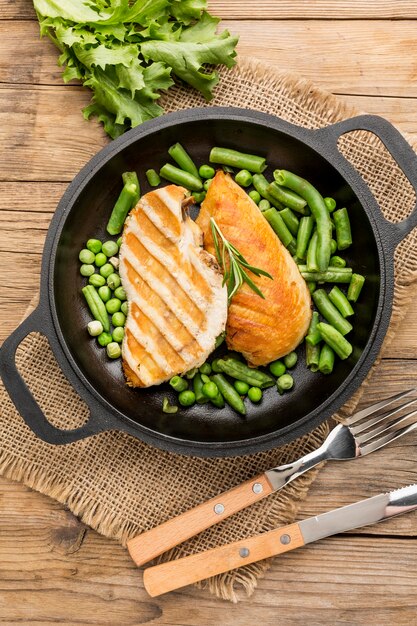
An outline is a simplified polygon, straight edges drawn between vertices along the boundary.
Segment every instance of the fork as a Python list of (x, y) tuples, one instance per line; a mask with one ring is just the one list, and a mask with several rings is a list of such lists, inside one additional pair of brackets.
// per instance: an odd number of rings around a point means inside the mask
[(417, 428), (417, 421), (408, 424), (417, 414), (417, 408), (402, 416), (402, 411), (417, 402), (417, 397), (381, 415), (381, 410), (413, 393), (416, 389), (411, 389), (381, 401), (357, 412), (342, 424), (337, 425), (330, 433), (322, 445), (317, 449), (294, 462), (273, 468), (243, 483), (128, 541), (127, 546), (133, 560), (139, 566), (226, 518), (282, 488), (299, 476), (324, 461), (333, 460), (352, 460), (369, 454)]

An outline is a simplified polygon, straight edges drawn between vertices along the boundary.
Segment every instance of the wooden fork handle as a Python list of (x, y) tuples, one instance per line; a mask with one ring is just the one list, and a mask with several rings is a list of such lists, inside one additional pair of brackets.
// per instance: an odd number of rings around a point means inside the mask
[(268, 495), (273, 491), (272, 487), (266, 476), (262, 474), (189, 510), (182, 514), (128, 541), (127, 546), (132, 558), (138, 566), (142, 565), (152, 559), (175, 546)]
[(144, 586), (149, 595), (154, 597), (227, 571), (303, 546), (304, 542), (299, 526), (295, 523), (269, 532), (204, 552), (180, 559), (165, 563), (146, 569), (144, 573)]

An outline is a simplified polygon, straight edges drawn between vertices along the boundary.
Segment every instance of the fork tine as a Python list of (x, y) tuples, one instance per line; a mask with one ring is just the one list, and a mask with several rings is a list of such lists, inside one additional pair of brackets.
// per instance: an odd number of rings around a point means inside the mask
[(378, 411), (383, 408), (388, 406), (397, 400), (407, 396), (411, 393), (417, 390), (414, 388), (390, 397), (386, 399), (372, 405), (356, 413), (349, 418), (347, 422), (349, 426), (354, 424), (364, 418)]
[(417, 427), (417, 421), (399, 432), (395, 433), (389, 433), (362, 447), (360, 449), (361, 456), (364, 456), (374, 451), (383, 447), (389, 443), (416, 429)]
[(349, 426), (349, 428), (356, 439), (359, 434), (373, 426), (390, 418), (406, 408), (417, 402), (417, 397), (408, 402), (399, 406), (391, 412), (382, 414), (375, 417), (367, 420), (363, 423), (361, 423), (355, 426)]
[[(392, 433), (396, 432), (401, 429), (410, 418), (417, 414), (417, 410), (414, 410), (403, 416), (389, 423), (378, 427), (369, 432), (363, 434), (355, 438), (355, 439), (359, 445), (364, 444), (373, 439), (378, 435), (385, 433)], [(403, 426), (399, 425), (403, 424)]]

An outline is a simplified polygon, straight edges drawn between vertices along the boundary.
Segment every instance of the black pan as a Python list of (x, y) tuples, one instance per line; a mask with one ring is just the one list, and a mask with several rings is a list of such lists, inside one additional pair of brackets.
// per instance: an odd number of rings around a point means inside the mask
[[(390, 320), (393, 295), (393, 261), (395, 246), (417, 225), (417, 209), (399, 225), (386, 221), (369, 189), (357, 172), (337, 150), (337, 140), (344, 133), (360, 128), (378, 134), (416, 190), (417, 186), (417, 157), (402, 136), (384, 119), (372, 116), (361, 116), (315, 131), (297, 127), (275, 117), (257, 112), (231, 108), (204, 108), (170, 114), (132, 130), (103, 149), (84, 167), (69, 186), (59, 204), (50, 226), (44, 249), (39, 306), (4, 343), (0, 353), (0, 373), (12, 400), (28, 425), (39, 437), (52, 444), (69, 443), (106, 430), (122, 430), (160, 448), (196, 456), (230, 456), (257, 452), (285, 443), (311, 430), (335, 412), (355, 391), (366, 376), (381, 346)], [(198, 163), (205, 163), (211, 146), (220, 145), (266, 156), (270, 168), (283, 167), (308, 178), (324, 195), (334, 197), (340, 206), (347, 206), (351, 219), (354, 243), (348, 254), (348, 262), (356, 272), (366, 275), (366, 287), (356, 309), (353, 332), (348, 336), (355, 349), (347, 361), (338, 362), (333, 374), (327, 377), (309, 372), (304, 365), (303, 348), (299, 350), (299, 361), (294, 373), (295, 389), (281, 397), (274, 388), (267, 390), (260, 406), (250, 405), (244, 419), (228, 408), (221, 410), (205, 405), (180, 410), (176, 415), (163, 414), (161, 406), (164, 394), (175, 398), (168, 385), (142, 390), (132, 390), (126, 386), (119, 361), (110, 363), (103, 350), (87, 337), (86, 328), (89, 316), (80, 293), (82, 279), (79, 274), (78, 253), (89, 237), (106, 238), (105, 225), (120, 188), (121, 174), (127, 170), (138, 170), (143, 193), (149, 191), (143, 172), (150, 167), (157, 169), (167, 161), (167, 149), (179, 140)], [(57, 429), (48, 422), (16, 369), (15, 351), (22, 339), (33, 330), (46, 335), (63, 372), (90, 409), (90, 419), (82, 427), (68, 431)]]

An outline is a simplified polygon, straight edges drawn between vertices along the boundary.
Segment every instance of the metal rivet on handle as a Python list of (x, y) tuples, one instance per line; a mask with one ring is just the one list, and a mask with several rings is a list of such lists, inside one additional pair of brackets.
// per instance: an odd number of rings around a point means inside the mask
[(262, 484), (258, 483), (254, 483), (254, 484), (252, 487), (252, 489), (255, 494), (259, 494), (262, 493), (263, 489), (263, 488)]
[(214, 512), (219, 515), (223, 513), (225, 509), (224, 505), (220, 503), (219, 503), (214, 506)]
[(250, 553), (249, 549), (245, 548), (241, 548), (239, 551), (239, 555), (243, 558), (248, 557)]
[(281, 544), (288, 545), (291, 541), (291, 537), (287, 534), (285, 534), (280, 537)]

